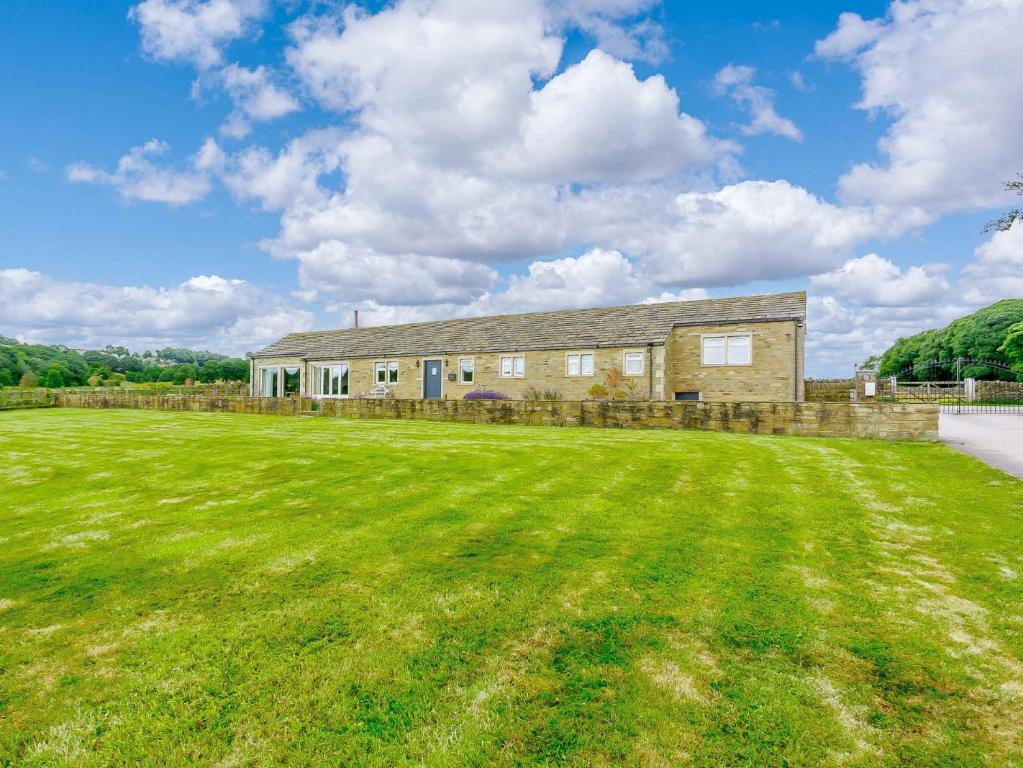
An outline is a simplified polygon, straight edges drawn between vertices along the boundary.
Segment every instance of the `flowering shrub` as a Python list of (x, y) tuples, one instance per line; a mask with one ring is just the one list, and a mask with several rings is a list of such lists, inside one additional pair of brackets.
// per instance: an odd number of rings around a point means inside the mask
[(496, 391), (484, 389), (478, 389), (466, 393), (463, 398), (465, 400), (509, 400), (510, 398), (506, 395)]

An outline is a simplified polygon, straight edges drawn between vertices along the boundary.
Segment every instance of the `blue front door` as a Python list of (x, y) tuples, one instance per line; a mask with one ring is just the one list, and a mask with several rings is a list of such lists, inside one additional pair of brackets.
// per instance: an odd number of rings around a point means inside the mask
[(443, 366), (441, 360), (427, 360), (424, 364), (424, 399), (440, 399), (442, 394), (442, 370)]

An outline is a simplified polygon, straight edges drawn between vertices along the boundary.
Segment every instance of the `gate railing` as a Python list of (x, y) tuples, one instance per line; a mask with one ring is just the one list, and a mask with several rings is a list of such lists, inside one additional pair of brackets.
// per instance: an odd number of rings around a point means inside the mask
[[(954, 360), (936, 360), (924, 365), (907, 369), (894, 376), (879, 378), (877, 382), (877, 399), (883, 401), (927, 403), (937, 403), (942, 413), (1023, 413), (1023, 381), (987, 380), (961, 376), (965, 366), (982, 366), (992, 369), (1002, 370), (1017, 375), (1008, 366), (994, 361), (959, 358)], [(928, 370), (955, 371), (955, 380), (925, 381), (906, 381), (904, 377), (920, 375)]]

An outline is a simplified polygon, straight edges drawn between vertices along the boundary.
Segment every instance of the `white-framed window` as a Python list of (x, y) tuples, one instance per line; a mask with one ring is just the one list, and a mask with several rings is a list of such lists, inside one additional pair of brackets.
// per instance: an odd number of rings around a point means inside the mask
[(313, 365), (313, 395), (323, 397), (347, 397), (349, 393), (349, 364), (338, 364), (336, 365)]
[(624, 352), (624, 371), (625, 375), (634, 376), (642, 375), (644, 363), (643, 360), (644, 356), (644, 352)]
[(593, 353), (570, 353), (566, 355), (566, 376), (592, 376), (594, 372), (594, 357)]
[(525, 360), (524, 356), (502, 356), (500, 363), (500, 376), (506, 378), (514, 377), (515, 378), (520, 378), (525, 376)]
[(280, 367), (273, 367), (260, 367), (258, 380), (259, 384), (258, 391), (258, 396), (269, 397), (277, 397), (279, 393)]
[(399, 365), (398, 361), (379, 361), (374, 363), (374, 382), (379, 385), (384, 384), (393, 384), (398, 383), (399, 371)]
[(721, 365), (750, 365), (752, 361), (752, 342), (751, 333), (737, 334), (708, 335), (702, 337), (702, 364), (706, 366)]
[(460, 358), (458, 363), (459, 367), (459, 383), (464, 384), (470, 384), (474, 383), (474, 358)]

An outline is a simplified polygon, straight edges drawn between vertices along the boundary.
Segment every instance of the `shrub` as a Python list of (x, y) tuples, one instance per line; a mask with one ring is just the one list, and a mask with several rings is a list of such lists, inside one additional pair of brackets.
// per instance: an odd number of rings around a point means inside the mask
[(506, 395), (496, 391), (484, 389), (479, 389), (477, 390), (472, 390), (464, 395), (463, 400), (509, 400), (510, 398)]
[(588, 391), (588, 396), (594, 400), (607, 398), (608, 394), (608, 388), (601, 384), (593, 384)]
[(529, 385), (522, 391), (522, 399), (529, 401), (549, 400), (551, 401), (562, 400), (561, 391), (556, 388), (545, 387), (543, 390), (533, 385)]
[(531, 385), (522, 391), (522, 400), (543, 400), (543, 391), (538, 387)]
[(35, 374), (30, 371), (27, 371), (21, 376), (19, 386), (23, 387), (32, 388), (38, 386), (38, 379)]

